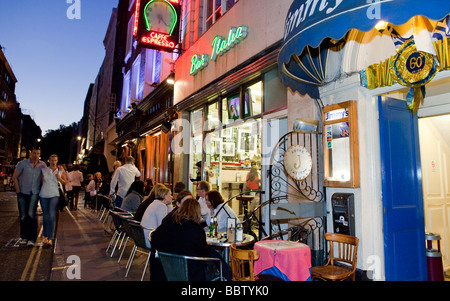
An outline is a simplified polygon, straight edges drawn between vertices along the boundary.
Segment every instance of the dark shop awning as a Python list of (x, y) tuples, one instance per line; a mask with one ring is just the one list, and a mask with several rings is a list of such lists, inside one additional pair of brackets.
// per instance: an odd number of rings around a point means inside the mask
[(293, 91), (297, 91), (303, 95), (307, 93), (314, 98), (319, 98), (318, 87), (324, 84), (324, 78), (327, 49), (326, 39), (341, 40), (350, 29), (357, 29), (364, 32), (371, 30), (379, 21), (385, 21), (395, 25), (403, 24), (416, 15), (421, 15), (433, 20), (442, 20), (450, 11), (450, 1), (436, 0), (376, 0), (370, 1), (362, 0), (294, 0), (287, 14), (283, 42), (278, 59), (278, 67), (284, 84)]

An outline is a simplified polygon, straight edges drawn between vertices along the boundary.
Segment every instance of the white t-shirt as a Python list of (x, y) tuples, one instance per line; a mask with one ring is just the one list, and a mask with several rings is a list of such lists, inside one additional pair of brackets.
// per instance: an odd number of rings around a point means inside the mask
[(42, 169), (42, 173), (43, 177), (42, 186), (39, 195), (40, 197), (47, 198), (59, 197), (59, 182), (56, 176), (57, 173), (59, 173), (61, 177), (62, 172), (60, 172), (58, 168), (54, 171), (52, 171), (50, 167), (47, 167)]
[(134, 182), (136, 177), (140, 177), (141, 175), (140, 171), (132, 164), (126, 164), (118, 168), (117, 168), (113, 175), (110, 185), (110, 195), (114, 194), (116, 185), (118, 185), (117, 195), (123, 198), (125, 197), (131, 184)]

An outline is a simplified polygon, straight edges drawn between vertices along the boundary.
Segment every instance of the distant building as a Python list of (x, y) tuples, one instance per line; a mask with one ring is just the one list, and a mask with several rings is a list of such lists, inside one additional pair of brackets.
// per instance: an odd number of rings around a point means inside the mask
[(17, 80), (4, 54), (1, 45), (0, 47), (0, 163), (3, 165), (7, 164), (17, 157), (20, 137), (20, 133), (15, 129), (20, 128), (20, 110), (19, 105), (16, 100), (15, 87)]
[[(123, 81), (121, 97), (116, 99), (119, 106), (115, 117), (116, 121), (116, 129), (118, 137), (114, 141), (117, 159), (123, 162), (127, 156), (132, 155), (136, 160), (136, 165), (141, 172), (143, 178), (151, 178), (156, 182), (171, 185), (173, 181), (173, 171), (170, 167), (169, 142), (170, 132), (163, 130), (162, 124), (167, 121), (173, 102), (173, 63), (178, 55), (140, 47), (133, 34), (137, 0), (120, 0), (119, 4), (119, 19), (126, 18), (118, 25), (118, 29), (125, 31), (126, 35), (123, 63)], [(125, 4), (126, 9), (120, 9)]]

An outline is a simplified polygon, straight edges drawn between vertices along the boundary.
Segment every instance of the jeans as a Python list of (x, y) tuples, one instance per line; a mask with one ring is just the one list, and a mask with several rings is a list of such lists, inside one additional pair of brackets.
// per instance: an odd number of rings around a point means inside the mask
[(116, 196), (114, 203), (114, 206), (118, 208), (121, 208), (122, 203), (123, 199), (123, 198), (117, 195)]
[(59, 199), (59, 195), (55, 197), (49, 198), (41, 198), (41, 204), (43, 215), (43, 236), (48, 238), (49, 239), (54, 239), (55, 232), (56, 226), (56, 216), (58, 208)]
[(20, 217), (20, 238), (30, 240), (35, 242), (37, 237), (37, 225), (36, 212), (39, 199), (39, 194), (29, 194), (18, 193), (17, 196), (19, 213)]

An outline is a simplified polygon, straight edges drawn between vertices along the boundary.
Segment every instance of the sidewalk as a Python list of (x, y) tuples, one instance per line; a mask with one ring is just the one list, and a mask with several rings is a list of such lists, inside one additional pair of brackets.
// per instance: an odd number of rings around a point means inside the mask
[[(146, 256), (137, 252), (127, 278), (125, 277), (126, 271), (126, 265), (133, 246), (132, 240), (130, 239), (119, 264), (118, 261), (121, 250), (116, 250), (113, 257), (110, 257), (111, 249), (106, 254), (106, 250), (113, 235), (105, 232), (105, 224), (100, 221), (97, 217), (97, 213), (87, 208), (83, 208), (83, 202), (81, 201), (76, 211), (69, 211), (67, 207), (59, 215), (50, 281), (140, 281), (145, 264)], [(148, 269), (143, 281), (149, 281), (150, 277)]]

